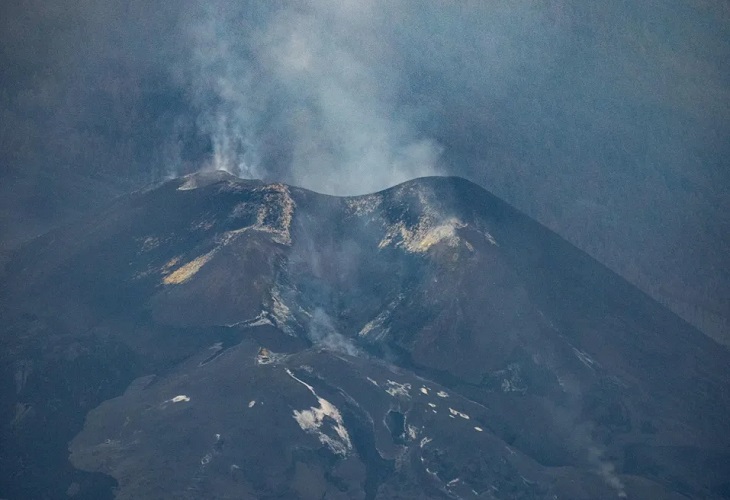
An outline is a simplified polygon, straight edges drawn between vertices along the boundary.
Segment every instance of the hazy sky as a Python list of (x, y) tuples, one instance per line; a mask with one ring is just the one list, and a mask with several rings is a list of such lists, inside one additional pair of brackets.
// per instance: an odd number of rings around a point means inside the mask
[(19, 235), (28, 226), (42, 228), (65, 208), (82, 211), (111, 194), (155, 180), (204, 168), (223, 168), (244, 176), (280, 180), (331, 194), (367, 193), (422, 174), (463, 175), (510, 201), (630, 277), (671, 296), (687, 285), (691, 299), (722, 315), (729, 282), (726, 249), (730, 243), (730, 125), (730, 4), (723, 0), (664, 0), (593, 2), (583, 0), (422, 2), (317, 0), (290, 2), (140, 1), (114, 2), (22, 0), (1, 8), (0, 179), (0, 222)]

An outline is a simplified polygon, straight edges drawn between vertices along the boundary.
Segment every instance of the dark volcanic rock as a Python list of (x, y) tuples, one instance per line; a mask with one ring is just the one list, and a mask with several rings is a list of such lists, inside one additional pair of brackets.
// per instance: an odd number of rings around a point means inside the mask
[(0, 495), (15, 498), (104, 498), (362, 498), (722, 498), (730, 493), (729, 353), (565, 241), (475, 185), (457, 178), (423, 178), (368, 196), (338, 199), (283, 185), (246, 181), (217, 172), (186, 177), (116, 200), (100, 214), (34, 241), (10, 260), (2, 288)]

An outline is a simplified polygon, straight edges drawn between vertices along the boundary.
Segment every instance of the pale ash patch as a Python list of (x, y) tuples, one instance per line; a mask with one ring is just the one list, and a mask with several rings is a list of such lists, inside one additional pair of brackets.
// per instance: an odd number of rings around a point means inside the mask
[(464, 419), (470, 419), (470, 417), (466, 414), (456, 410), (452, 408), (449, 408), (449, 411), (452, 416), (458, 416)]
[(391, 311), (387, 310), (380, 313), (376, 318), (365, 324), (358, 334), (358, 336), (363, 337), (368, 336), (371, 332), (376, 331), (380, 333), (375, 337), (379, 340), (383, 338), (388, 333), (389, 329), (387, 328), (382, 328), (389, 315)]
[(414, 426), (409, 424), (407, 427), (407, 431), (408, 435), (411, 440), (415, 440), (417, 438), (418, 434), (418, 429)]
[(162, 274), (169, 274), (175, 266), (177, 266), (181, 261), (181, 256), (177, 256), (172, 258), (167, 262), (165, 263), (161, 269)]
[(411, 384), (409, 383), (400, 384), (400, 383), (389, 380), (388, 379), (386, 383), (387, 387), (386, 392), (390, 395), (394, 397), (401, 397), (410, 398), (410, 394)]
[(431, 471), (427, 466), (425, 469), (427, 473), (436, 479), (440, 481), (440, 478), (439, 478), (437, 473), (433, 471)]
[(358, 216), (370, 215), (380, 207), (382, 203), (382, 196), (375, 194), (368, 195), (347, 199), (346, 203), (347, 207), (351, 214)]
[[(168, 271), (179, 263), (179, 257), (170, 261), (160, 270), (164, 276), (162, 283), (166, 285), (181, 284), (193, 277), (205, 264), (209, 262), (218, 250), (234, 241), (245, 232), (252, 230), (270, 233), (274, 241), (283, 245), (291, 246), (291, 224), (295, 207), (294, 201), (287, 186), (282, 184), (271, 184), (255, 190), (264, 192), (264, 201), (256, 205), (257, 215), (256, 222), (252, 225), (225, 232), (217, 237), (217, 246), (212, 250), (185, 264), (173, 272)], [(208, 221), (203, 221), (192, 229), (210, 229), (213, 225)], [(187, 180), (192, 183), (198, 183), (197, 177), (191, 177)], [(242, 209), (238, 205), (234, 210), (234, 214)]]
[(142, 241), (141, 247), (139, 251), (141, 253), (148, 252), (159, 247), (161, 242), (159, 238), (154, 236), (146, 236)]
[(276, 285), (271, 291), (271, 315), (277, 327), (290, 334), (292, 333), (291, 329), (288, 325), (288, 321), (292, 318), (292, 313), (289, 307), (284, 302), (281, 296), (281, 292)]
[(292, 242), (291, 237), (291, 224), (296, 205), (287, 185), (277, 183), (263, 186), (253, 191), (265, 193), (263, 203), (242, 202), (234, 207), (230, 217), (234, 219), (241, 215), (256, 210), (256, 221), (251, 225), (227, 232), (225, 236), (232, 238), (248, 231), (258, 231), (273, 234), (272, 239), (279, 244), (290, 246)]
[(273, 324), (264, 311), (259, 316), (249, 323), (245, 323), (245, 327), (253, 327), (267, 325), (273, 326)]
[[(244, 230), (234, 230), (223, 234), (219, 241), (219, 245), (209, 252), (196, 258), (172, 272), (163, 277), (162, 283), (166, 285), (181, 284), (186, 282), (199, 272), (202, 267), (210, 261), (221, 247), (227, 245), (233, 241)], [(168, 269), (176, 264), (173, 259), (164, 266), (161, 273), (164, 275)]]
[(209, 217), (204, 219), (196, 221), (190, 222), (189, 229), (191, 232), (196, 231), (203, 232), (207, 232), (215, 226), (215, 218)]
[[(329, 447), (332, 452), (341, 456), (346, 456), (348, 451), (352, 449), (352, 445), (348, 432), (344, 425), (343, 420), (339, 411), (335, 406), (325, 399), (318, 396), (312, 386), (298, 378), (288, 369), (286, 369), (287, 374), (292, 378), (307, 388), (314, 396), (318, 401), (319, 407), (312, 407), (308, 410), (293, 410), (293, 417), (297, 422), (302, 430), (311, 434), (317, 435), (321, 443)], [(336, 437), (329, 436), (320, 430), (325, 422), (325, 417), (329, 417), (332, 422), (331, 426), (335, 433)]]
[(439, 223), (434, 220), (430, 215), (424, 215), (415, 226), (409, 227), (402, 221), (397, 222), (386, 229), (385, 235), (378, 245), (379, 250), (391, 245), (402, 248), (411, 253), (423, 253), (429, 250), (432, 246), (442, 242), (451, 247), (457, 247), (462, 240), (456, 234), (456, 230), (465, 227), (464, 223), (453, 217)]
[(248, 328), (266, 325), (275, 326), (271, 320), (268, 311), (261, 311), (256, 317), (248, 319), (225, 325), (225, 326), (230, 327), (244, 327)]
[[(215, 249), (207, 253), (196, 258), (180, 267), (163, 278), (162, 282), (166, 285), (181, 284), (186, 282), (192, 278), (206, 263), (210, 261), (218, 249)], [(167, 263), (163, 269), (176, 265), (176, 259), (173, 259)]]
[(270, 307), (271, 311), (262, 310), (256, 317), (224, 325), (228, 327), (244, 327), (248, 328), (266, 325), (274, 326), (291, 335), (294, 333), (288, 323), (293, 317), (291, 310), (284, 302), (278, 288), (275, 284), (270, 291)]
[(487, 239), (489, 242), (491, 244), (495, 246), (499, 246), (498, 242), (496, 240), (489, 232), (485, 231), (484, 230), (484, 234)]
[(160, 268), (149, 266), (143, 271), (138, 272), (134, 277), (134, 279), (141, 279), (145, 278), (150, 275), (159, 273), (163, 276), (167, 276), (172, 272), (173, 268), (179, 264), (181, 260), (181, 256), (176, 256), (168, 261)]
[(259, 365), (264, 365), (275, 364), (285, 360), (288, 356), (287, 354), (277, 353), (271, 351), (265, 347), (261, 347), (258, 352), (256, 356), (256, 363)]
[[(400, 293), (397, 298), (390, 303), (387, 308), (382, 311), (373, 319), (364, 325), (358, 333), (358, 336), (363, 337), (367, 336), (371, 337), (375, 340), (381, 340), (389, 333), (390, 329), (385, 326), (387, 320), (398, 305), (406, 296)], [(374, 331), (377, 335), (372, 335)]]

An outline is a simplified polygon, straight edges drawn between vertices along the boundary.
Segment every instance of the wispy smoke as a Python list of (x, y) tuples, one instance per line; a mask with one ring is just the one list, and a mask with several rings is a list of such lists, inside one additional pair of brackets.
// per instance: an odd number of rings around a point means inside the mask
[(228, 20), (226, 10), (219, 11), (212, 5), (206, 5), (194, 14), (195, 21), (185, 31), (190, 43), (190, 59), (183, 62), (184, 66), (181, 71), (181, 85), (188, 85), (193, 95), (193, 100), (201, 110), (198, 125), (201, 131), (209, 137), (213, 149), (209, 167), (224, 170), (246, 177), (256, 178), (261, 176), (255, 141), (264, 110), (253, 106), (265, 104), (262, 96), (253, 95), (255, 90), (253, 61), (247, 57), (245, 42), (248, 36), (246, 30), (234, 31), (235, 19)]
[(434, 174), (441, 147), (433, 140), (418, 132), (417, 109), (406, 109), (398, 103), (398, 93), (404, 91), (400, 71), (387, 65), (392, 62), (391, 48), (377, 27), (382, 25), (381, 12), (370, 2), (339, 2), (316, 0), (255, 10), (228, 5), (202, 8), (198, 21), (189, 30), (193, 58), (186, 62), (181, 74), (191, 82), (201, 112), (199, 127), (210, 135), (213, 149), (211, 166), (249, 177), (284, 176), (291, 182), (325, 192), (339, 194), (358, 194), (375, 191), (417, 176)]
[(605, 450), (593, 437), (593, 432), (596, 424), (590, 420), (585, 420), (582, 415), (585, 396), (585, 389), (581, 381), (568, 373), (562, 373), (560, 377), (560, 384), (567, 398), (566, 405), (558, 407), (546, 402), (544, 407), (546, 414), (550, 415), (557, 433), (566, 436), (565, 442), (575, 457), (580, 457), (584, 462), (587, 468), (591, 469), (611, 488), (615, 491), (618, 498), (626, 498), (627, 496), (623, 482), (616, 471), (615, 465), (606, 457)]
[(210, 137), (213, 153), (207, 166), (249, 177), (267, 177), (334, 194), (360, 194), (384, 188), (414, 177), (442, 173), (463, 167), (442, 166), (443, 141), (453, 147), (476, 132), (479, 138), (467, 147), (479, 152), (487, 140), (501, 142), (512, 120), (532, 119), (527, 110), (493, 123), (483, 112), (494, 112), (501, 103), (513, 100), (517, 89), (542, 85), (563, 49), (568, 25), (560, 9), (551, 6), (539, 9), (503, 2), (423, 3), (375, 0), (349, 1), (307, 0), (300, 2), (216, 2), (200, 5), (187, 14), (185, 45), (178, 70), (181, 86), (192, 90), (201, 130)]
[(360, 352), (354, 344), (336, 330), (330, 318), (323, 309), (317, 308), (312, 315), (311, 321), (307, 332), (310, 340), (316, 345), (325, 348), (329, 350), (346, 354), (353, 356), (358, 356)]
[(608, 485), (616, 491), (617, 497), (622, 498), (626, 498), (625, 486), (616, 473), (614, 464), (604, 458), (604, 454), (600, 449), (595, 446), (589, 446), (587, 449), (589, 462), (595, 467), (596, 471), (606, 483)]

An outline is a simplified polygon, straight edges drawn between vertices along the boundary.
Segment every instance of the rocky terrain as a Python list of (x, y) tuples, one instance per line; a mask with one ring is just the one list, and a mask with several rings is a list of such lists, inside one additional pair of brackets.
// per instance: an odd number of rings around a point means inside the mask
[(0, 294), (0, 422), (0, 496), (11, 498), (695, 498), (730, 498), (730, 353), (573, 246), (481, 188), (459, 178), (421, 178), (375, 194), (341, 199), (288, 186), (239, 179), (219, 171), (181, 178), (117, 199), (95, 215), (34, 240), (9, 258)]

